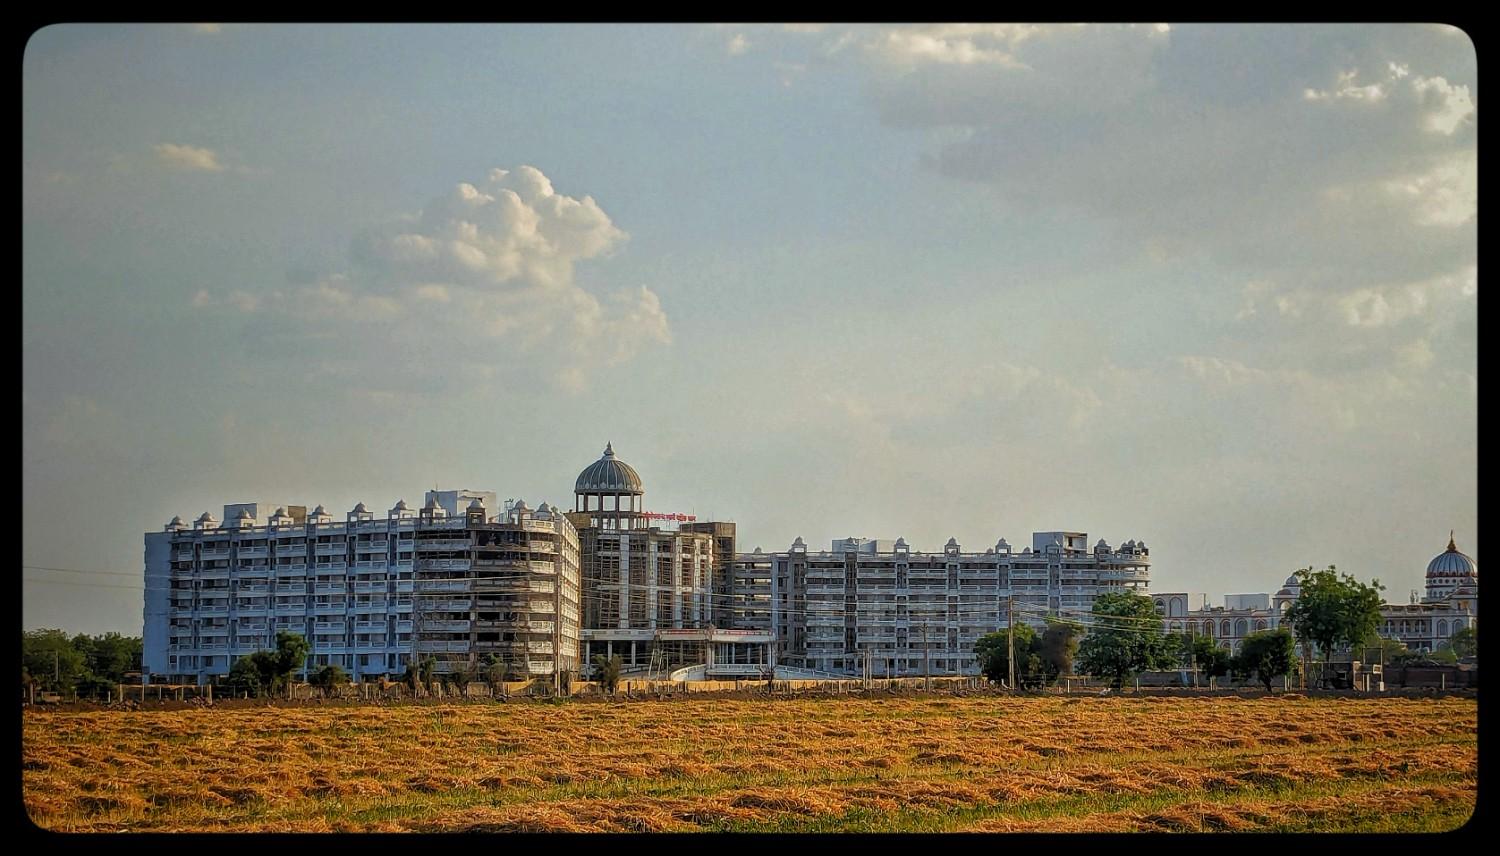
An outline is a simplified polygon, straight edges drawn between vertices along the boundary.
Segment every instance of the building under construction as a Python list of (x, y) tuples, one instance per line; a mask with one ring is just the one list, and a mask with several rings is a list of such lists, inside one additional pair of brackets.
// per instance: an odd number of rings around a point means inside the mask
[(504, 664), (511, 679), (578, 673), (581, 595), (578, 534), (566, 515), (543, 504), (534, 510), (518, 500), (492, 520), (477, 496), (459, 515), (453, 515), (432, 499), (420, 512), (416, 533), (416, 604), (413, 614), (416, 658), (434, 658), (436, 674), (475, 673), (493, 663)]

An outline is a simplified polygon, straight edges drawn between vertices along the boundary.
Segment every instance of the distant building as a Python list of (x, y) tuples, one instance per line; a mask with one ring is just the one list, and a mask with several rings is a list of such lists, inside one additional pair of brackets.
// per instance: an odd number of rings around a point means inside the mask
[[(1461, 629), (1477, 626), (1477, 562), (1457, 549), (1450, 533), (1449, 547), (1430, 562), (1426, 572), (1426, 593), (1419, 600), (1414, 592), (1410, 604), (1388, 603), (1383, 606), (1377, 632), (1384, 638), (1398, 640), (1414, 651), (1434, 651)], [(1282, 627), (1285, 614), (1300, 594), (1300, 581), (1294, 573), (1275, 594), (1227, 594), (1223, 607), (1198, 606), (1184, 610), (1177, 606), (1180, 599), (1204, 597), (1179, 593), (1159, 593), (1152, 596), (1167, 632), (1187, 632), (1216, 638), (1236, 653), (1249, 633)]]
[(1003, 538), (982, 553), (964, 552), (954, 538), (939, 553), (914, 552), (903, 538), (894, 541), (847, 538), (832, 542), (830, 551), (810, 552), (800, 537), (785, 551), (768, 555), (759, 549), (736, 557), (732, 571), (731, 607), (737, 625), (771, 630), (775, 634), (776, 662), (813, 671), (861, 675), (867, 655), (875, 676), (975, 674), (979, 668), (972, 648), (979, 637), (1008, 625), (1012, 597), (1017, 620), (1042, 629), (1047, 613), (1083, 620), (1099, 595), (1116, 591), (1144, 591), (1149, 583), (1149, 552), (1144, 542), (1130, 541), (1115, 549), (1101, 539), (1090, 551), (1085, 532), (1033, 532), (1033, 545), (1016, 554)]

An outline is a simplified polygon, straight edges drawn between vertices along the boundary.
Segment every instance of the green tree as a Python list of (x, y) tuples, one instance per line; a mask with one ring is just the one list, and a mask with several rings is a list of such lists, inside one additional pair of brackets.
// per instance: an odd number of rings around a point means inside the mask
[(328, 664), (320, 667), (309, 676), (309, 683), (313, 686), (318, 687), (326, 693), (334, 690), (343, 685), (350, 683), (351, 679), (338, 664)]
[(288, 631), (278, 631), (276, 639), (276, 648), (274, 653), (276, 666), (280, 680), (285, 684), (289, 684), (294, 673), (302, 669), (311, 650), (310, 644), (303, 635)]
[(1126, 681), (1142, 670), (1173, 667), (1176, 658), (1169, 639), (1162, 631), (1161, 621), (1150, 598), (1133, 592), (1125, 591), (1101, 595), (1094, 602), (1091, 622), (1093, 626), (1080, 645), (1078, 656), (1079, 666), (1090, 674), (1109, 678), (1114, 689), (1120, 689)]
[[(1002, 683), (1009, 680), (1009, 638), (1007, 630), (999, 630), (983, 636), (976, 641), (974, 651), (982, 674), (993, 683)], [(1014, 626), (1014, 647), (1016, 655), (1016, 677), (1018, 683), (1034, 683), (1038, 678), (1041, 668), (1041, 659), (1036, 652), (1037, 637), (1034, 628), (1019, 622)]]
[(239, 662), (248, 662), (256, 673), (256, 685), (258, 689), (258, 694), (276, 695), (283, 686), (284, 682), (280, 666), (280, 660), (274, 652), (264, 650), (255, 652), (243, 658)]
[(1036, 646), (1045, 683), (1053, 683), (1062, 675), (1071, 674), (1080, 644), (1078, 637), (1079, 631), (1076, 625), (1055, 621), (1049, 621), (1046, 629), (1037, 641)]
[(64, 631), (57, 629), (43, 629), (32, 631), (23, 631), (23, 669), (36, 680), (39, 689), (71, 696), (76, 694), (79, 682), (90, 677), (86, 657), (73, 644)]
[(595, 678), (603, 689), (611, 695), (615, 694), (623, 667), (623, 659), (619, 654), (608, 658), (603, 654), (597, 654), (594, 659), (595, 673)]
[(1466, 627), (1453, 634), (1441, 647), (1452, 652), (1456, 658), (1472, 657), (1477, 656), (1477, 628), (1471, 627)]
[(1234, 657), (1231, 666), (1237, 675), (1254, 676), (1264, 685), (1267, 691), (1271, 691), (1274, 678), (1287, 676), (1291, 673), (1296, 659), (1295, 642), (1290, 632), (1283, 628), (1254, 632), (1244, 638), (1239, 654)]
[(1310, 567), (1295, 572), (1301, 583), (1300, 595), (1287, 611), (1286, 618), (1301, 639), (1313, 641), (1322, 653), (1325, 669), (1331, 661), (1332, 651), (1341, 646), (1356, 646), (1371, 635), (1380, 624), (1383, 586), (1377, 580), (1366, 586), (1348, 574), (1338, 574), (1332, 564), (1326, 570), (1315, 571)]
[(143, 641), (141, 637), (128, 637), (118, 633), (110, 632), (93, 639), (89, 667), (92, 672), (101, 679), (114, 683), (124, 683), (126, 673), (137, 670), (141, 662), (143, 650)]
[(252, 697), (259, 697), (262, 689), (261, 671), (253, 655), (237, 659), (231, 667), (224, 685), (233, 697), (242, 694)]
[(1183, 643), (1180, 649), (1186, 662), (1197, 668), (1201, 674), (1209, 678), (1222, 677), (1228, 674), (1230, 670), (1232, 655), (1229, 649), (1218, 643), (1211, 636), (1188, 634), (1183, 637)]

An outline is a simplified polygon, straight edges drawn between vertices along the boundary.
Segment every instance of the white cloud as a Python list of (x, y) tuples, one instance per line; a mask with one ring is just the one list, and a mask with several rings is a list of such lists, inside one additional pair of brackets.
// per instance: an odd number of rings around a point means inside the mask
[(162, 143), (153, 147), (160, 162), (172, 168), (190, 171), (199, 171), (220, 172), (226, 168), (218, 162), (218, 155), (212, 150), (207, 148), (167, 143)]
[(1410, 202), (1413, 206), (1416, 222), (1421, 225), (1460, 226), (1477, 217), (1477, 152), (1471, 149), (1455, 153), (1424, 173), (1386, 181), (1387, 191)]
[(1379, 83), (1362, 86), (1355, 86), (1354, 81), (1358, 74), (1357, 69), (1340, 73), (1338, 89), (1332, 90), (1322, 90), (1306, 89), (1303, 96), (1308, 100), (1324, 100), (1347, 99), (1374, 103), (1382, 100), (1387, 93)]
[(627, 238), (589, 196), (578, 199), (556, 193), (547, 177), (533, 167), (523, 166), (515, 171), (493, 170), (479, 186), (461, 182), (449, 195), (433, 200), (418, 217), (371, 233), (360, 241), (359, 256), (389, 277), (411, 281), (465, 284), (485, 288), (516, 281), (564, 287), (571, 282), (574, 263), (606, 254)]
[(1450, 135), (1476, 111), (1467, 86), (1455, 86), (1442, 77), (1425, 78), (1420, 76), (1413, 79), (1412, 87), (1420, 95), (1427, 110), (1424, 126), (1430, 131)]
[(1015, 57), (1015, 50), (1019, 44), (1041, 31), (1040, 26), (1025, 24), (944, 24), (918, 27), (893, 28), (874, 38), (865, 46), (873, 55), (886, 62), (902, 66), (912, 66), (930, 63), (966, 65), (980, 63), (1018, 69), (1028, 68), (1025, 63)]
[(735, 34), (729, 41), (726, 46), (727, 53), (732, 56), (736, 56), (744, 54), (750, 48), (750, 43), (743, 34)]
[[(351, 341), (360, 355), (344, 372), (370, 371), (372, 381), (394, 370), (433, 372), (435, 354), (458, 343), (509, 356), (517, 369), (538, 357), (545, 371), (569, 389), (583, 389), (594, 368), (627, 362), (646, 348), (671, 344), (670, 324), (658, 296), (645, 286), (608, 292), (602, 298), (574, 283), (574, 266), (581, 261), (605, 256), (627, 239), (591, 197), (575, 198), (557, 193), (549, 179), (537, 169), (525, 165), (513, 171), (492, 170), (481, 183), (458, 183), (450, 193), (432, 200), (422, 211), (358, 237), (353, 250), (359, 265), (353, 272), (324, 277), (296, 291), (232, 292), (224, 302), (246, 313), (255, 313), (302, 331), (307, 337)], [(205, 291), (194, 306), (216, 305)], [(402, 366), (402, 354), (425, 365)]]

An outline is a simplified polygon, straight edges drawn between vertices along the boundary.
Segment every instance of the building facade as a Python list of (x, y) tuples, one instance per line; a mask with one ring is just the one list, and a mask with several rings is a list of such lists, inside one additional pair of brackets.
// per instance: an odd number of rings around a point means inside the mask
[[(225, 505), (223, 523), (205, 511), (190, 527), (177, 516), (162, 531), (145, 534), (144, 672), (169, 681), (203, 683), (227, 673), (237, 658), (274, 647), (277, 631), (301, 633), (312, 646), (303, 674), (325, 664), (338, 665), (356, 679), (391, 676), (405, 670), (415, 649), (415, 611), (427, 601), (416, 596), (417, 572), (465, 581), (476, 574), (460, 564), (474, 561), (479, 537), (463, 527), (467, 518), (456, 513), (457, 502), (495, 496), (490, 492), (434, 491), (420, 514), (401, 501), (379, 517), (361, 502), (338, 522), (319, 505), (310, 514), (303, 505), (261, 502)], [(576, 593), (576, 533), (553, 519), (564, 545), (554, 552), (564, 580), (571, 571)], [(447, 599), (446, 621), (457, 612), (456, 597)], [(576, 596), (572, 609), (576, 628)]]
[(488, 663), (504, 664), (511, 680), (578, 673), (581, 590), (578, 535), (565, 514), (543, 503), (534, 511), (523, 501), (511, 502), (500, 516), (490, 519), (480, 496), (473, 496), (462, 514), (453, 516), (432, 499), (419, 514), (415, 543), (417, 607), (414, 611), (415, 658), (433, 658), (435, 674), (476, 673)]
[(976, 674), (979, 668), (972, 648), (979, 638), (1015, 620), (1044, 628), (1047, 615), (1084, 615), (1099, 595), (1117, 591), (1142, 591), (1149, 585), (1150, 554), (1144, 542), (1129, 541), (1113, 549), (1102, 539), (1090, 550), (1085, 532), (1034, 532), (1032, 546), (1015, 553), (1003, 538), (982, 553), (965, 552), (954, 538), (939, 553), (914, 552), (903, 538), (892, 541), (849, 538), (833, 541), (829, 551), (810, 552), (799, 536), (785, 552), (766, 554), (759, 549), (736, 557), (731, 570), (731, 612), (738, 626), (769, 630), (775, 638), (775, 662), (816, 672), (856, 675), (868, 668), (874, 676)]
[(732, 633), (728, 594), (735, 539), (735, 524), (722, 522), (685, 522), (672, 528), (652, 525), (661, 516), (645, 511), (643, 482), (635, 470), (616, 456), (610, 443), (600, 459), (582, 470), (575, 482), (575, 510), (567, 515), (579, 532), (583, 587), (582, 657), (588, 674), (596, 656), (620, 656), (626, 672), (646, 671), (667, 676), (675, 669), (702, 664), (718, 666), (714, 674), (754, 673), (750, 666), (770, 665), (765, 652), (770, 637), (756, 633)]

